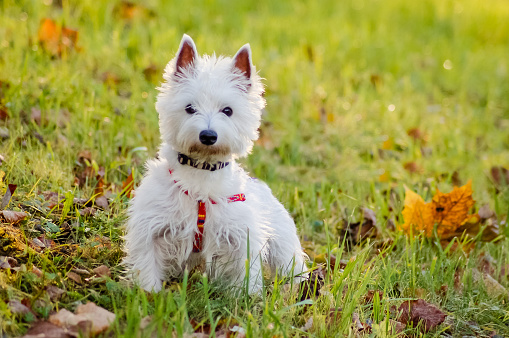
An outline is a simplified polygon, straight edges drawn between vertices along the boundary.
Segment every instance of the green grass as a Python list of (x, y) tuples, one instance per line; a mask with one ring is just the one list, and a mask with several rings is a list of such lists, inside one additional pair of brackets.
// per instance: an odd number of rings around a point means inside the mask
[[(114, 336), (137, 336), (141, 319), (150, 314), (153, 319), (146, 333), (193, 332), (189, 319), (214, 325), (240, 325), (249, 336), (355, 336), (351, 324), (352, 312), (359, 313), (361, 320), (386, 318), (391, 306), (398, 306), (406, 299), (423, 298), (452, 315), (450, 336), (508, 334), (509, 310), (506, 300), (494, 298), (484, 284), (473, 279), (471, 269), (478, 266), (479, 256), (487, 253), (496, 261), (494, 277), (509, 288), (508, 276), (501, 276), (503, 266), (509, 262), (508, 238), (509, 186), (494, 184), (489, 170), (494, 166), (509, 166), (509, 49), (509, 7), (504, 0), (428, 1), (263, 1), (145, 2), (140, 14), (126, 20), (119, 15), (120, 1), (62, 1), (62, 7), (45, 1), (4, 1), (0, 2), (0, 106), (6, 107), (9, 117), (0, 126), (5, 137), (0, 144), (5, 182), (19, 185), (9, 208), (28, 211), (31, 215), (20, 227), (27, 239), (41, 234), (36, 230), (50, 221), (61, 227), (64, 234), (50, 234), (60, 246), (45, 253), (0, 251), (0, 255), (13, 255), (29, 271), (34, 264), (46, 273), (43, 279), (29, 272), (0, 271), (0, 297), (5, 300), (28, 298), (40, 318), (46, 318), (51, 311), (66, 308), (73, 310), (79, 302), (93, 301), (117, 314), (117, 320), (110, 330)], [(295, 219), (301, 236), (316, 254), (332, 252), (351, 262), (342, 270), (336, 269), (312, 306), (300, 303), (281, 281), (271, 284), (259, 298), (236, 297), (194, 274), (158, 294), (147, 294), (126, 284), (119, 266), (127, 199), (113, 193), (110, 209), (85, 218), (70, 203), (74, 197), (92, 198), (96, 182), (94, 178), (81, 188), (74, 187), (74, 167), (80, 152), (88, 149), (96, 166), (105, 168), (104, 182), (120, 187), (132, 169), (137, 183), (142, 178), (144, 160), (155, 156), (159, 142), (158, 125), (154, 104), (164, 65), (173, 57), (183, 32), (192, 36), (200, 53), (234, 54), (246, 41), (251, 44), (254, 62), (265, 80), (267, 105), (261, 138), (250, 157), (241, 161), (249, 172), (267, 182)], [(471, 178), (477, 208), (486, 203), (497, 213), (503, 239), (497, 243), (476, 242), (473, 251), (444, 251), (438, 240), (407, 239), (387, 225), (390, 220), (401, 224), (405, 185), (429, 200), (436, 189), (451, 191), (455, 171), (463, 184)], [(78, 49), (59, 57), (52, 57), (38, 44), (37, 33), (42, 18), (48, 17), (79, 31)], [(379, 238), (347, 249), (338, 235), (343, 223), (359, 221), (361, 207), (371, 208), (377, 214)], [(74, 267), (88, 269), (107, 264), (114, 275), (105, 283), (76, 285), (64, 277)], [(11, 314), (0, 300), (0, 333), (22, 336), (33, 318)], [(48, 209), (41, 192), (51, 190), (68, 197), (69, 213)], [(46, 297), (43, 288), (50, 283), (67, 290), (60, 302), (37, 301)], [(384, 296), (372, 309), (361, 301), (368, 290), (383, 290)], [(97, 248), (97, 235), (111, 238), (111, 249)], [(155, 80), (146, 79), (143, 71), (152, 64), (157, 68)], [(30, 119), (32, 108), (40, 109), (43, 123), (39, 125)], [(457, 267), (466, 272), (461, 276), (462, 290), (454, 287)], [(337, 319), (327, 320), (330, 308), (343, 308)], [(315, 324), (307, 334), (300, 330), (311, 316)], [(417, 127), (425, 137), (415, 140), (407, 133)], [(413, 161), (421, 170), (412, 174), (403, 167)], [(380, 243), (392, 241), (391, 250), (380, 253)], [(106, 72), (118, 80), (108, 84), (103, 81)], [(445, 324), (425, 336), (439, 336)], [(78, 248), (66, 247), (64, 243), (78, 243)], [(407, 335), (420, 331), (408, 328)]]

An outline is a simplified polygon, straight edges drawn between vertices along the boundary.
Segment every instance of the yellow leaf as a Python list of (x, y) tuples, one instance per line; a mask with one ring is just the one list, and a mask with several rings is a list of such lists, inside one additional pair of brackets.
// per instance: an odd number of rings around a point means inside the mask
[(406, 188), (405, 196), (404, 209), (402, 213), (405, 223), (399, 227), (407, 234), (422, 232), (428, 237), (432, 236), (434, 223), (433, 218), (433, 214), (429, 203), (425, 203), (421, 196)]
[(437, 192), (433, 198), (431, 204), (431, 208), (433, 215), (434, 222), (437, 224), (437, 233), (440, 237), (443, 233), (453, 232), (462, 225), (470, 218), (468, 212), (475, 202), (472, 197), (471, 180), (467, 184), (461, 187), (455, 187), (452, 192), (445, 194), (441, 192), (437, 189)]

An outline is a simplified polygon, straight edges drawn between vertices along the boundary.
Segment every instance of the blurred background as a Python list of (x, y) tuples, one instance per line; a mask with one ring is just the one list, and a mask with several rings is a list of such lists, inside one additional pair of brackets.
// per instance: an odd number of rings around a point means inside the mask
[[(500, 212), (507, 212), (509, 196), (507, 189), (500, 186), (509, 164), (509, 2), (501, 0), (429, 1), (380, 0), (332, 1), (71, 1), (60, 0), (28, 1), (2, 0), (0, 4), (0, 88), (2, 170), (6, 172), (6, 179), (30, 191), (37, 183), (38, 189), (64, 192), (78, 185), (85, 196), (89, 195), (95, 183), (76, 181), (76, 163), (85, 160), (104, 175), (104, 183), (118, 188), (130, 173), (139, 181), (145, 160), (156, 155), (159, 143), (158, 120), (154, 105), (164, 66), (175, 54), (183, 33), (191, 34), (200, 53), (233, 55), (244, 43), (251, 43), (254, 63), (265, 81), (267, 105), (260, 138), (251, 156), (241, 161), (252, 174), (266, 181), (303, 224), (313, 224), (324, 207), (329, 214), (330, 201), (338, 201), (342, 206), (374, 205), (385, 215), (392, 213), (386, 201), (393, 192), (400, 202), (405, 184), (429, 198), (437, 187), (446, 191), (473, 178), (474, 199), (490, 204)], [(310, 217), (306, 208), (314, 209)], [(493, 176), (494, 167), (500, 176)]]

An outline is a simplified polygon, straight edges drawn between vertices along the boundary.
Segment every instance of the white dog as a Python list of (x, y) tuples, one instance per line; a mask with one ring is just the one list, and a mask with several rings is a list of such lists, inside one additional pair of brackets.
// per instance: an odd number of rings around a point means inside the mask
[(126, 262), (144, 290), (159, 291), (165, 278), (182, 276), (185, 269), (190, 269), (204, 263), (209, 277), (223, 280), (231, 285), (241, 286), (247, 275), (249, 293), (258, 293), (263, 285), (262, 265), (268, 266), (273, 273), (277, 270), (287, 275), (302, 276), (307, 258), (301, 248), (295, 225), (289, 214), (264, 183), (250, 177), (235, 161), (239, 157), (247, 156), (258, 136), (261, 112), (265, 105), (261, 80), (252, 64), (250, 45), (243, 46), (234, 57), (199, 56), (193, 40), (184, 34), (176, 57), (167, 64), (164, 75), (165, 83), (160, 87), (156, 107), (159, 114), (162, 143), (158, 159), (148, 161), (146, 174), (129, 207), (129, 218), (125, 238)]

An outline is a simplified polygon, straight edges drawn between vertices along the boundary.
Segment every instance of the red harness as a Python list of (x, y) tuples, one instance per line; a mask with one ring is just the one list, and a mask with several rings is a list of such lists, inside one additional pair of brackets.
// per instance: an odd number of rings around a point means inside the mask
[[(193, 252), (201, 252), (203, 244), (203, 239), (204, 225), (206, 218), (206, 211), (205, 202), (201, 200), (198, 200), (198, 209), (197, 228), (193, 245)], [(244, 194), (237, 194), (227, 198), (228, 203), (240, 201), (245, 201), (246, 199)], [(186, 195), (190, 195), (187, 190), (183, 191)], [(209, 201), (213, 204), (218, 204), (211, 199)], [(179, 183), (176, 180), (173, 181), (177, 184)], [(171, 175), (172, 173), (171, 168), (169, 171)]]

